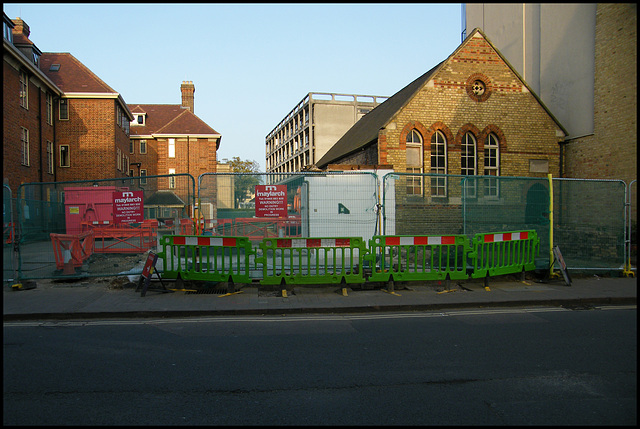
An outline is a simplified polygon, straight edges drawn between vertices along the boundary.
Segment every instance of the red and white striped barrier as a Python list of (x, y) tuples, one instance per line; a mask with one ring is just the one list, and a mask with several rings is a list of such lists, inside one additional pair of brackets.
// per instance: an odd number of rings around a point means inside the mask
[(484, 235), (484, 243), (497, 242), (510, 241), (521, 240), (525, 240), (529, 238), (529, 234), (527, 230), (522, 232), (504, 233), (492, 234), (488, 234)]
[(218, 237), (196, 236), (187, 237), (181, 236), (172, 236), (172, 244), (175, 245), (206, 246), (231, 247), (236, 247), (237, 243), (236, 238), (232, 237)]
[(407, 245), (451, 245), (455, 244), (456, 236), (418, 236), (414, 237), (394, 236), (386, 236), (385, 239), (385, 244), (388, 246)]
[(277, 239), (277, 248), (308, 248), (331, 247), (350, 247), (352, 241), (348, 238), (312, 238), (308, 239)]

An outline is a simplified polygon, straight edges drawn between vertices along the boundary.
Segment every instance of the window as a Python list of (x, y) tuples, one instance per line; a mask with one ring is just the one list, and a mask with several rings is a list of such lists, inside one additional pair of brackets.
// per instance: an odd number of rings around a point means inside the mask
[[(476, 173), (476, 141), (474, 136), (470, 132), (466, 132), (462, 139), (461, 146), (461, 175), (469, 175), (474, 176)], [(465, 187), (464, 192), (467, 197), (474, 198), (477, 196), (476, 189), (476, 179), (469, 179), (463, 181)]]
[(54, 152), (53, 143), (49, 141), (46, 142), (47, 160), (47, 173), (52, 174), (53, 174), (54, 170)]
[(22, 134), (21, 132), (22, 154), (22, 165), (29, 166), (29, 132), (26, 128), (22, 127), (21, 126)]
[(144, 116), (142, 115), (137, 115), (137, 123), (141, 125), (144, 125)]
[(471, 133), (467, 132), (462, 138), (461, 147), (461, 175), (476, 175), (476, 142), (475, 138)]
[[(440, 131), (436, 131), (431, 138), (431, 173), (436, 174), (446, 174), (447, 170), (446, 159), (446, 140), (444, 136)], [(431, 192), (433, 196), (446, 196), (446, 178), (442, 177), (436, 177), (431, 179)]]
[(140, 140), (140, 154), (146, 154), (147, 152), (147, 141), (143, 139), (144, 140)]
[(59, 102), (59, 119), (62, 120), (67, 120), (69, 119), (68, 100), (66, 99), (60, 99)]
[[(176, 184), (175, 177), (171, 176), (170, 178), (169, 176), (169, 188), (174, 189), (176, 188)], [(175, 173), (175, 169), (169, 169), (169, 173), (170, 175), (174, 175)]]
[(147, 177), (146, 179), (147, 174), (147, 170), (145, 169), (141, 169), (140, 172), (140, 178), (141, 176), (140, 183), (142, 185), (146, 185), (147, 183)]
[(120, 171), (122, 170), (122, 156), (121, 151), (118, 147), (116, 157), (117, 166), (117, 170)]
[(129, 169), (129, 157), (123, 153), (123, 169), (122, 171), (126, 173)]
[(26, 72), (22, 71), (20, 71), (20, 106), (26, 108), (24, 109), (28, 109), (28, 76)]
[(70, 150), (69, 145), (60, 145), (60, 166), (63, 167), (70, 167)]
[[(497, 135), (490, 133), (487, 137), (484, 148), (484, 176), (499, 176), (499, 147)], [(484, 191), (485, 196), (498, 196), (498, 183), (497, 179), (487, 178), (483, 181), (485, 182)]]
[(135, 143), (134, 145), (134, 140), (130, 140), (129, 151), (130, 154), (133, 154), (134, 153)]
[(6, 22), (3, 21), (3, 35), (4, 39), (8, 40), (12, 45), (13, 43), (12, 30), (10, 25)]
[[(129, 169), (128, 176), (130, 177), (134, 177), (134, 171), (131, 169)], [(132, 183), (131, 181), (130, 183)]]
[[(412, 130), (406, 137), (406, 169), (407, 173), (414, 173), (421, 174), (423, 165), (422, 160), (422, 137), (416, 130)], [(407, 195), (422, 195), (422, 176), (407, 176), (406, 183), (406, 189)]]
[(47, 92), (46, 95), (46, 106), (47, 124), (52, 125), (53, 123), (53, 98), (51, 94)]
[(168, 157), (171, 158), (175, 158), (175, 139), (173, 138), (169, 138), (168, 141)]
[(116, 108), (116, 118), (117, 124), (118, 126), (122, 126), (122, 113), (120, 108), (121, 107), (117, 105)]

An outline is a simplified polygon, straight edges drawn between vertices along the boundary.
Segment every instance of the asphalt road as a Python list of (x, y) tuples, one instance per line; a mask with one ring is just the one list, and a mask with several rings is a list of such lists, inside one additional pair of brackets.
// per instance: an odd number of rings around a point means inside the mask
[(5, 322), (3, 330), (3, 425), (12, 425), (344, 425), (566, 425), (637, 425), (637, 315), (635, 306), (576, 310), (545, 308), (342, 315), (226, 317), (192, 319), (122, 320), (55, 322)]

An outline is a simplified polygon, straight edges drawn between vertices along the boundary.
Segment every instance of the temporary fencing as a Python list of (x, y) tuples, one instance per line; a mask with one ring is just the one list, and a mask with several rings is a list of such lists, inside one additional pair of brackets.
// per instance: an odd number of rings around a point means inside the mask
[[(192, 226), (191, 214), (195, 203), (195, 179), (187, 174), (44, 183), (26, 183), (19, 186), (16, 197), (17, 214), (15, 218), (16, 231), (17, 277), (21, 279), (110, 276), (128, 274), (132, 272), (141, 273), (145, 252), (155, 249), (161, 236), (180, 232), (181, 220), (187, 219)], [(65, 236), (74, 236), (79, 240), (85, 240), (84, 233), (91, 231), (95, 242), (91, 249), (87, 247), (78, 273), (60, 271), (60, 248), (67, 241), (60, 241)], [(80, 259), (74, 259), (76, 266)], [(64, 240), (76, 240), (69, 237)]]
[(162, 237), (161, 242), (162, 251), (158, 254), (162, 261), (162, 274), (163, 278), (200, 281), (250, 283), (250, 256), (255, 254), (250, 240), (245, 237), (226, 237), (173, 235)]
[(452, 235), (450, 236), (375, 236), (369, 243), (370, 252), (366, 258), (371, 266), (372, 272), (369, 280), (374, 281), (405, 281), (426, 280), (467, 279), (467, 255), (470, 250), (468, 238), (463, 235)]
[[(268, 173), (205, 173), (198, 177), (198, 197), (199, 219), (205, 226), (205, 231), (220, 235), (247, 236), (256, 241), (270, 237), (344, 237), (355, 236), (367, 239), (380, 232), (379, 211), (380, 204), (379, 177), (372, 171)], [(275, 191), (269, 195), (269, 190)]]
[(263, 277), (260, 283), (266, 285), (283, 284), (320, 284), (345, 283), (363, 283), (365, 279), (363, 273), (363, 258), (367, 250), (366, 245), (362, 238), (358, 237), (328, 238), (276, 238), (262, 240), (259, 245), (262, 255), (256, 258), (256, 262), (263, 265)]
[[(158, 250), (162, 237), (176, 234), (186, 236), (243, 237), (251, 242), (253, 251), (261, 252), (259, 243), (267, 239), (299, 239), (356, 237), (367, 243), (387, 237), (466, 237), (471, 248), (473, 236), (491, 231), (534, 231), (539, 241), (535, 264), (536, 270), (548, 269), (553, 259), (552, 246), (559, 246), (569, 270), (634, 273), (637, 255), (635, 179), (629, 186), (618, 180), (604, 180), (417, 174), (373, 171), (277, 173), (205, 173), (198, 178), (198, 199), (195, 193), (195, 180), (189, 175), (156, 176), (84, 181), (22, 184), (14, 194), (4, 186), (4, 279), (27, 279), (77, 277), (61, 273), (50, 234), (80, 235), (90, 229), (94, 231), (94, 253), (82, 263), (78, 275), (91, 277), (140, 274), (147, 250)], [(366, 258), (360, 263), (360, 251), (354, 263), (364, 276), (371, 265), (372, 276), (399, 280), (422, 276), (427, 278), (459, 275), (472, 264), (468, 259), (463, 263), (451, 248), (414, 244), (388, 245), (386, 239), (375, 243), (382, 270)], [(123, 190), (143, 192), (143, 221), (114, 227), (113, 218), (113, 191)], [(283, 197), (265, 210), (259, 192), (268, 185), (284, 191)], [(296, 281), (286, 275), (269, 273), (267, 282)], [(262, 276), (264, 268), (251, 259), (253, 281)], [(431, 258), (439, 255), (454, 265), (448, 267)], [(321, 252), (310, 246), (302, 259)], [(158, 223), (148, 233), (148, 222)], [(347, 278), (348, 281), (359, 282), (360, 278)]]
[(472, 265), (471, 278), (481, 278), (532, 271), (536, 268), (535, 259), (539, 252), (539, 238), (534, 230), (518, 231), (482, 234), (476, 234), (473, 239), (473, 248), (470, 258)]

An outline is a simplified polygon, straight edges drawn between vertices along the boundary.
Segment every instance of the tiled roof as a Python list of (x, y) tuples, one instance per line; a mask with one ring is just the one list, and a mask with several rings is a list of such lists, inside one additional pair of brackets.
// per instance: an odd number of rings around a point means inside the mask
[[(42, 54), (40, 61), (40, 68), (46, 76), (60, 88), (63, 92), (70, 93), (76, 92), (83, 93), (117, 93), (113, 89), (98, 77), (89, 69), (72, 55), (68, 53), (47, 53)], [(50, 66), (57, 63), (61, 66), (58, 71), (51, 71)]]
[(219, 133), (208, 125), (194, 114), (178, 105), (158, 104), (132, 104), (128, 106), (132, 113), (146, 113), (145, 120), (145, 125), (131, 125), (130, 132), (131, 136), (140, 135), (165, 134), (188, 135), (219, 135)]

